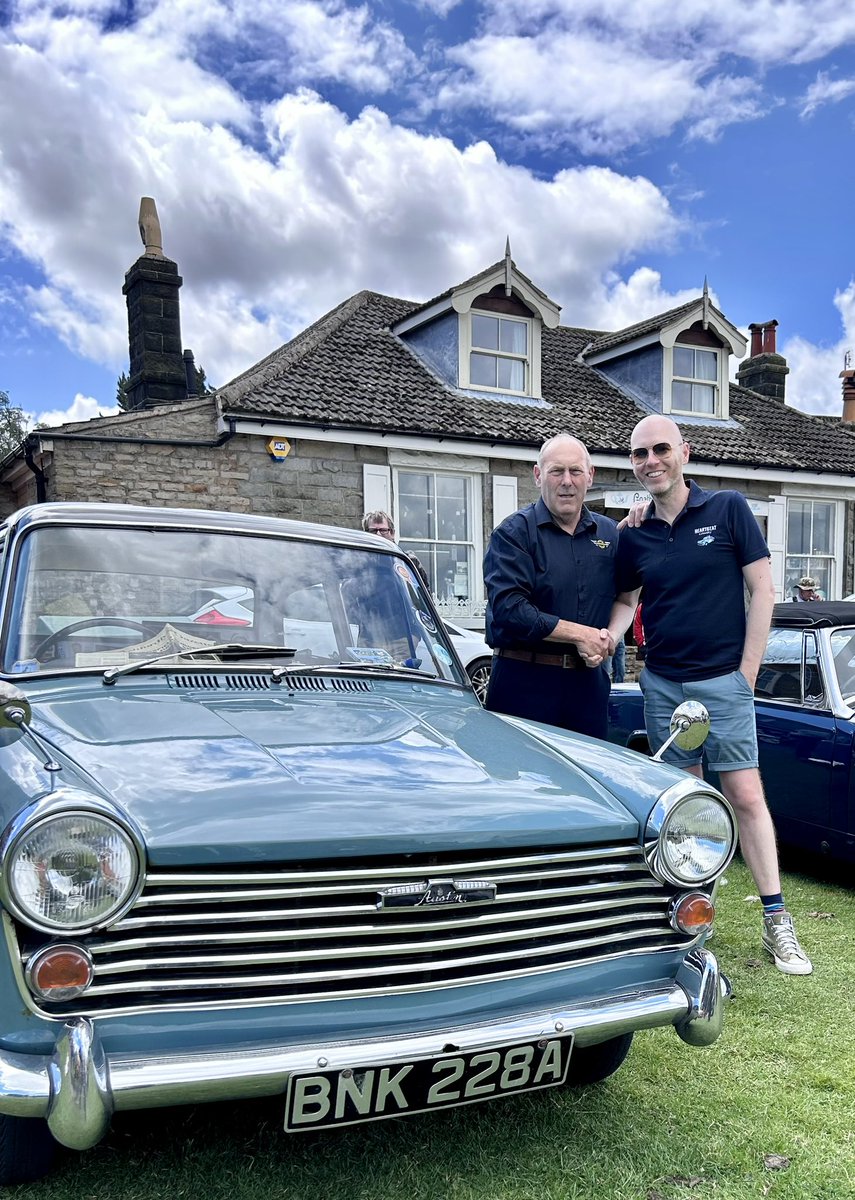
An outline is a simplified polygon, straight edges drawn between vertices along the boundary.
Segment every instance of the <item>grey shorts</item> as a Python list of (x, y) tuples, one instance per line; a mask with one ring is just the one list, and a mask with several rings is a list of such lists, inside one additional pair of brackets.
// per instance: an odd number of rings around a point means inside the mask
[(701, 681), (675, 682), (656, 675), (646, 667), (641, 672), (639, 682), (644, 695), (644, 713), (648, 740), (653, 751), (657, 751), (670, 735), (670, 717), (675, 707), (686, 700), (700, 701), (709, 711), (711, 724), (710, 733), (705, 745), (693, 751), (683, 751), (674, 744), (665, 753), (663, 760), (683, 768), (701, 763), (704, 755), (710, 768), (720, 772), (758, 767), (758, 754), (753, 692), (748, 682), (739, 670)]

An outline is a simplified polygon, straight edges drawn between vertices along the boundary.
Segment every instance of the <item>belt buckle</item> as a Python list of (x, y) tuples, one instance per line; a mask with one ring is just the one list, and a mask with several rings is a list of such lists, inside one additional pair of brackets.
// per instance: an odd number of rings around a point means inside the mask
[(562, 668), (567, 669), (575, 666), (575, 662), (571, 654), (565, 652), (562, 656)]

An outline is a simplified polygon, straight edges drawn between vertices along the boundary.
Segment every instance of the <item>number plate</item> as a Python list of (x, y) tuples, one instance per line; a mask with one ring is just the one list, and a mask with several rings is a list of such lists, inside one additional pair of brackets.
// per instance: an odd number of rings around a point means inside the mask
[(421, 1059), (390, 1065), (373, 1065), (292, 1075), (289, 1080), (286, 1101), (285, 1128), (287, 1132), (350, 1124), (487, 1100), (504, 1095), (555, 1086), (566, 1080), (573, 1040), (572, 1034), (485, 1050)]

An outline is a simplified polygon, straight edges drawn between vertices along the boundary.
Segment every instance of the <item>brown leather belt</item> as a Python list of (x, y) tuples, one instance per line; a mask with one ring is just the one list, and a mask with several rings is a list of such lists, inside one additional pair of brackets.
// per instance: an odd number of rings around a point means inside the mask
[(518, 650), (500, 648), (494, 652), (496, 656), (533, 664), (554, 666), (566, 669), (585, 669), (585, 665), (581, 660), (577, 653), (555, 654), (544, 654)]

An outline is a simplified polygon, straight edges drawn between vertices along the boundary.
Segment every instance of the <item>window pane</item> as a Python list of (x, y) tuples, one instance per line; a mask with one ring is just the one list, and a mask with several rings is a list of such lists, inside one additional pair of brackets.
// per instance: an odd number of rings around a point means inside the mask
[(505, 352), (521, 355), (527, 355), (527, 326), (523, 323), (518, 321), (502, 320), (500, 324), (500, 349)]
[(717, 380), (717, 356), (715, 352), (703, 350), (697, 350), (695, 353), (695, 378), (707, 380)]
[(499, 348), (499, 318), (477, 315), (473, 313), (471, 320), (471, 335), (472, 345), (482, 348), (495, 350)]
[(437, 579), (438, 585), (437, 594), (440, 600), (449, 603), (456, 600), (467, 599), (471, 596), (471, 550), (466, 545), (438, 545), (436, 549)]
[(701, 384), (691, 384), (692, 398), (692, 412), (713, 413), (715, 410), (715, 389), (709, 385)]
[(494, 357), (473, 352), (470, 356), (470, 385), (475, 386), (483, 386), (495, 388), (497, 384), (497, 361)]
[(498, 370), (498, 387), (510, 391), (525, 392), (525, 364), (522, 360), (510, 359), (499, 359), (497, 364)]
[(675, 346), (673, 352), (673, 375), (689, 378), (693, 377), (694, 373), (693, 366), (693, 351), (684, 347), (679, 346)]
[(437, 537), (449, 541), (467, 541), (468, 517), (467, 492), (466, 481), (463, 477), (439, 475), (436, 480), (437, 504)]
[(833, 549), (834, 517), (833, 504), (818, 502), (813, 502), (813, 519), (812, 544), (811, 549), (812, 553), (825, 554), (831, 554)]
[(433, 507), (433, 476), (423, 473), (401, 472), (399, 479), (399, 518), (398, 527), (400, 538), (428, 538), (435, 535), (432, 527)]
[(692, 384), (675, 381), (672, 384), (672, 407), (677, 410), (684, 411), (691, 411), (692, 403), (691, 395), (692, 389)]
[(811, 524), (810, 515), (811, 501), (795, 501), (791, 500), (788, 504), (787, 515), (787, 553), (792, 555), (810, 553), (810, 528)]

